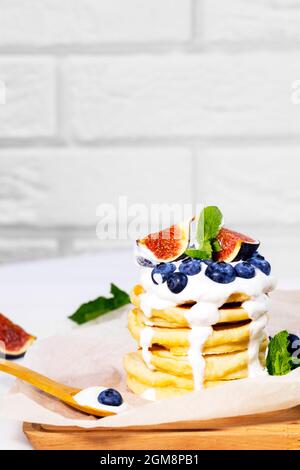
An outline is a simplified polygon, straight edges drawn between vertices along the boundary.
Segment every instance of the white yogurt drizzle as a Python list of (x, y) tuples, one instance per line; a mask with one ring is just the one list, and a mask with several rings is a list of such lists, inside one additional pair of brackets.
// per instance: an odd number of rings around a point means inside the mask
[[(244, 302), (242, 306), (251, 318), (249, 338), (249, 376), (259, 375), (263, 370), (259, 360), (259, 345), (264, 336), (263, 329), (266, 323), (266, 313), (268, 309), (268, 298), (266, 294), (275, 288), (276, 282), (274, 277), (266, 275), (256, 268), (255, 278), (247, 279), (237, 277), (233, 282), (226, 284), (215, 283), (205, 275), (206, 266), (202, 265), (201, 273), (189, 277), (187, 287), (179, 294), (172, 293), (168, 288), (166, 282), (158, 285), (154, 284), (151, 277), (151, 268), (141, 268), (141, 283), (145, 291), (140, 297), (140, 306), (146, 317), (151, 318), (152, 309), (160, 310), (173, 307), (190, 302), (196, 303), (184, 313), (191, 330), (189, 337), (190, 341), (188, 356), (193, 372), (195, 389), (202, 389), (205, 370), (205, 361), (202, 354), (204, 344), (213, 331), (212, 325), (218, 323), (220, 316), (219, 309), (233, 293), (244, 293), (251, 299)], [(141, 345), (143, 349), (144, 362), (149, 365), (149, 358), (148, 353), (150, 332), (145, 327), (141, 334)], [(181, 262), (173, 263), (178, 267)]]
[(205, 327), (201, 326), (192, 326), (189, 336), (190, 348), (189, 346), (188, 355), (189, 361), (192, 368), (194, 381), (194, 390), (200, 390), (203, 386), (203, 382), (205, 370), (205, 360), (202, 353), (203, 347), (207, 339), (212, 333), (212, 327), (210, 326)]
[(101, 410), (106, 411), (112, 412), (117, 414), (126, 410), (129, 406), (125, 403), (123, 403), (119, 406), (111, 406), (99, 403), (98, 399), (97, 399), (100, 393), (109, 387), (96, 386), (90, 387), (82, 390), (72, 397), (79, 405), (89, 407), (101, 411)]
[(154, 368), (152, 364), (151, 363), (151, 353), (149, 349), (150, 348), (152, 344), (153, 332), (152, 328), (148, 326), (146, 326), (146, 327), (142, 329), (140, 336), (140, 345), (142, 349), (142, 356), (145, 363), (149, 369), (153, 370)]
[(155, 401), (156, 399), (156, 392), (155, 388), (147, 388), (141, 395), (141, 397), (147, 400), (151, 401)]
[(264, 329), (268, 321), (267, 313), (259, 317), (251, 322), (249, 327), (250, 331), (249, 335), (248, 354), (249, 361), (248, 364), (248, 377), (255, 377), (259, 375), (265, 375), (266, 373), (260, 362), (259, 353), (260, 345), (265, 335), (264, 333)]

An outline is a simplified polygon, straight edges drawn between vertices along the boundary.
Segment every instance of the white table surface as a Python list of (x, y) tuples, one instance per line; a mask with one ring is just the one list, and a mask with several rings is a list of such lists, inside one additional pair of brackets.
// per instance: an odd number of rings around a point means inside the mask
[[(137, 279), (137, 269), (133, 261), (133, 255), (131, 251), (106, 251), (92, 256), (85, 256), (0, 266), (0, 312), (7, 315), (10, 319), (19, 324), (30, 333), (41, 339), (63, 331), (67, 331), (75, 327), (73, 322), (67, 319), (67, 316), (74, 312), (79, 305), (100, 295), (105, 295), (109, 293), (110, 282), (113, 282), (123, 289), (129, 291)], [(22, 432), (21, 424), (13, 421), (0, 419), (0, 449), (32, 449)], [(0, 372), (0, 397), (8, 391), (14, 379)], [(295, 279), (279, 281), (279, 287), (285, 289), (294, 289), (299, 288), (299, 280)]]

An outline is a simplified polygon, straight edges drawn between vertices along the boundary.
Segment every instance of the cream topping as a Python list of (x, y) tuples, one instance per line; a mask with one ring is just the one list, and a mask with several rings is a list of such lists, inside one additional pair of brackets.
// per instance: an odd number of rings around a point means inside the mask
[(198, 302), (190, 308), (185, 311), (184, 315), (189, 325), (193, 327), (199, 326), (197, 327), (204, 326), (210, 326), (217, 323), (220, 317), (220, 313), (217, 305), (209, 302)]
[[(172, 307), (192, 301), (195, 302), (206, 302), (217, 306), (218, 308), (223, 305), (230, 296), (235, 293), (243, 293), (251, 298), (260, 296), (263, 293), (267, 293), (273, 290), (276, 284), (274, 277), (266, 275), (256, 268), (256, 274), (254, 278), (250, 279), (246, 279), (238, 277), (232, 282), (227, 284), (218, 283), (213, 281), (205, 275), (206, 266), (202, 263), (202, 269), (200, 273), (196, 275), (188, 277), (188, 283), (184, 290), (178, 294), (172, 293), (169, 289), (166, 282), (157, 285), (153, 283), (151, 276), (151, 268), (145, 268), (141, 267), (141, 284), (146, 292), (140, 295), (141, 307), (146, 316), (151, 316), (151, 309), (157, 309), (159, 310)], [(175, 263), (178, 267), (180, 262)], [(232, 263), (233, 266), (237, 263)]]
[(118, 413), (125, 411), (128, 407), (127, 403), (123, 403), (119, 406), (111, 406), (99, 403), (98, 398), (99, 394), (103, 391), (109, 387), (95, 386), (94, 387), (90, 387), (82, 390), (72, 397), (79, 405), (89, 407), (101, 411), (101, 410), (106, 411), (112, 412), (117, 414)]
[(146, 328), (143, 328), (140, 334), (140, 345), (142, 349), (142, 356), (145, 363), (149, 369), (153, 370), (154, 368), (152, 364), (151, 363), (151, 354), (150, 350), (149, 350), (152, 344), (153, 332), (152, 328), (148, 326), (144, 327)]
[(250, 319), (255, 320), (259, 318), (262, 315), (268, 312), (269, 306), (269, 299), (267, 295), (265, 294), (261, 294), (260, 296), (254, 297), (250, 300), (243, 302), (242, 306), (244, 310), (248, 313)]
[(155, 401), (156, 399), (156, 392), (155, 388), (148, 388), (144, 390), (144, 391), (141, 395), (141, 397), (147, 400), (151, 401)]
[(209, 326), (205, 327), (197, 326), (192, 326), (189, 336), (190, 345), (189, 349), (188, 354), (189, 361), (192, 368), (194, 381), (194, 389), (199, 390), (203, 387), (203, 383), (205, 368), (205, 360), (202, 354), (203, 347), (207, 339), (212, 333), (213, 329)]
[(259, 359), (259, 351), (260, 345), (265, 335), (264, 330), (268, 321), (268, 317), (266, 313), (251, 322), (249, 327), (250, 331), (250, 335), (248, 347), (248, 356), (249, 360), (248, 365), (248, 377), (254, 377), (260, 375), (265, 375), (266, 373), (265, 369), (262, 366)]
[[(202, 263), (202, 269), (199, 274), (188, 277), (188, 284), (179, 294), (175, 294), (170, 291), (166, 283), (155, 285), (151, 277), (151, 268), (141, 267), (141, 283), (145, 291), (140, 297), (141, 307), (146, 317), (151, 318), (152, 309), (161, 310), (190, 302), (196, 303), (184, 312), (185, 316), (191, 329), (190, 336), (190, 347), (188, 353), (189, 360), (193, 371), (194, 381), (194, 386), (196, 390), (202, 387), (205, 368), (205, 361), (202, 354), (203, 347), (207, 339), (212, 333), (212, 325), (218, 323), (220, 316), (219, 309), (233, 293), (243, 293), (251, 299), (246, 301), (242, 305), (252, 321), (250, 325), (249, 354), (249, 376), (254, 376), (262, 373), (263, 369), (259, 361), (259, 347), (264, 335), (263, 329), (267, 321), (266, 313), (268, 309), (269, 302), (267, 294), (275, 288), (276, 282), (274, 277), (266, 275), (256, 268), (255, 278), (247, 279), (237, 277), (233, 282), (226, 284), (216, 283), (205, 275), (206, 266)], [(150, 361), (148, 350), (152, 337), (147, 326), (141, 333), (141, 343), (144, 361), (149, 367)], [(178, 267), (181, 262), (173, 263)], [(233, 267), (237, 263), (232, 263)]]

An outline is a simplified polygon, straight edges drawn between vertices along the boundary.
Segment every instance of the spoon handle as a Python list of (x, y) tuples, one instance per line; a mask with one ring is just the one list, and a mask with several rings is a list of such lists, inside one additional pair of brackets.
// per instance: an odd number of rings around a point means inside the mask
[(58, 399), (72, 407), (87, 414), (99, 417), (114, 415), (115, 413), (110, 411), (91, 408), (88, 406), (84, 406), (80, 405), (74, 400), (73, 395), (77, 394), (80, 390), (80, 389), (67, 386), (51, 379), (19, 364), (0, 359), (0, 370), (6, 373), (14, 376), (30, 384), (40, 390)]
[(70, 399), (70, 396), (79, 392), (80, 389), (70, 387), (59, 383), (22, 365), (1, 359), (0, 362), (0, 370), (6, 373), (14, 376), (22, 380), (47, 393), (64, 401), (65, 400)]

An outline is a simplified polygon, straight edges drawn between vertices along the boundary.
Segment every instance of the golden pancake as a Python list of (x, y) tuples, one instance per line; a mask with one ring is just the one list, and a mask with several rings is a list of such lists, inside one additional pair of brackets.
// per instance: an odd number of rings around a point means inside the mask
[[(247, 371), (248, 365), (248, 350), (231, 353), (214, 355), (204, 355), (205, 363), (205, 371), (204, 380), (214, 380), (218, 379), (223, 380), (228, 380), (240, 378), (241, 371)], [(150, 350), (150, 364), (156, 369), (180, 376), (193, 377), (193, 373), (188, 356), (179, 356), (174, 354), (170, 351), (162, 348), (155, 347)], [(263, 366), (265, 365), (265, 354), (268, 343), (267, 337), (265, 338), (260, 345), (260, 361)]]
[[(189, 326), (186, 316), (187, 310), (196, 302), (180, 305), (161, 310), (152, 309), (149, 319), (155, 326), (170, 328), (180, 328)], [(241, 307), (241, 303), (250, 299), (245, 294), (237, 293), (229, 297), (224, 305), (219, 309), (220, 315), (219, 323), (237, 322), (249, 319), (248, 313)], [(136, 285), (131, 293), (131, 301), (135, 307), (140, 308), (141, 302), (140, 295), (145, 292), (141, 285)]]
[(183, 389), (172, 387), (161, 387), (163, 388), (156, 387), (150, 388), (146, 385), (140, 382), (134, 377), (128, 374), (127, 377), (127, 385), (130, 390), (137, 395), (143, 396), (145, 398), (153, 400), (159, 400), (166, 399), (172, 397), (178, 397), (191, 392), (191, 390)]
[[(173, 387), (194, 390), (194, 382), (192, 369), (187, 356), (178, 357), (174, 357), (171, 353), (160, 348), (151, 350), (151, 364), (156, 368), (153, 370), (148, 368), (143, 360), (141, 351), (127, 354), (124, 361), (125, 369), (128, 374), (149, 387)], [(208, 382), (232, 380), (244, 378), (248, 377), (248, 350), (234, 353), (204, 356), (205, 363), (204, 376), (204, 382)], [(265, 364), (265, 353), (267, 344), (266, 338), (260, 345), (260, 361), (263, 368)]]
[[(167, 387), (150, 387), (140, 382), (134, 377), (130, 375), (127, 375), (127, 385), (130, 390), (134, 393), (141, 396), (144, 398), (152, 400), (159, 400), (177, 397), (184, 395), (193, 391), (181, 388), (177, 388), (169, 386)], [(205, 382), (204, 385), (205, 388), (209, 388), (228, 383), (228, 381), (214, 381), (212, 382)]]
[(194, 389), (194, 384), (193, 379), (185, 377), (176, 376), (162, 371), (154, 370), (150, 370), (145, 364), (142, 358), (141, 352), (134, 352), (127, 354), (124, 358), (124, 366), (126, 371), (128, 375), (133, 377), (140, 382), (151, 388), (152, 387), (169, 387), (182, 388), (190, 391)]
[[(212, 335), (208, 337), (204, 345), (203, 354), (216, 354), (233, 352), (247, 349), (249, 341), (249, 326), (252, 321), (248, 320), (243, 322), (214, 325)], [(161, 346), (179, 355), (187, 352), (190, 346), (190, 342), (189, 338), (191, 329), (187, 328), (176, 328), (178, 329), (166, 328), (152, 327), (152, 338), (150, 346), (155, 345)], [(135, 308), (129, 312), (128, 319), (128, 328), (134, 339), (139, 343), (141, 331), (145, 328), (144, 315), (140, 310)]]

